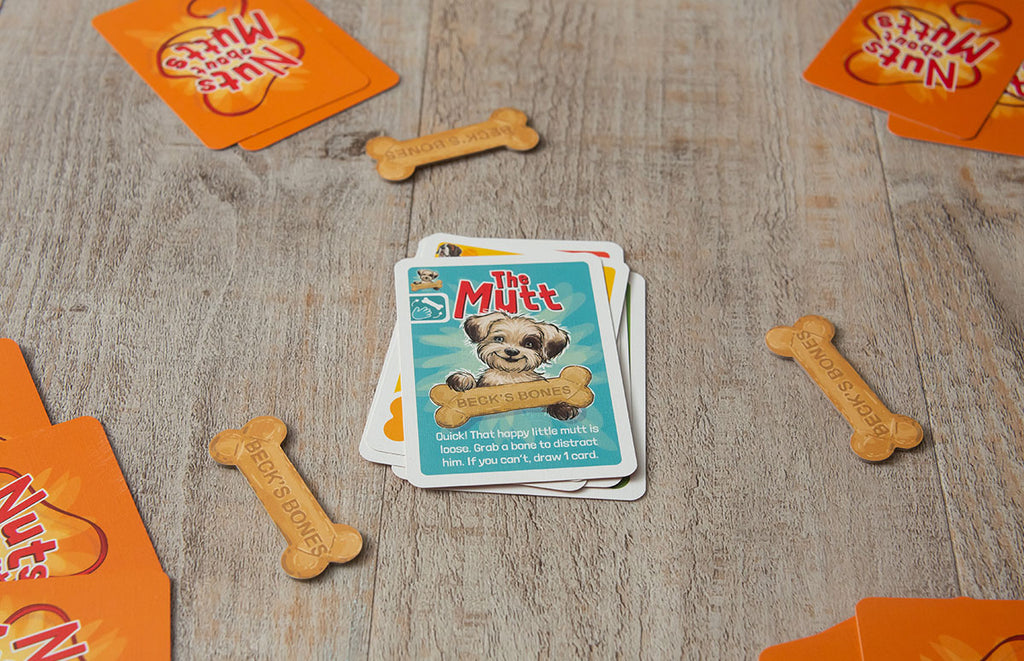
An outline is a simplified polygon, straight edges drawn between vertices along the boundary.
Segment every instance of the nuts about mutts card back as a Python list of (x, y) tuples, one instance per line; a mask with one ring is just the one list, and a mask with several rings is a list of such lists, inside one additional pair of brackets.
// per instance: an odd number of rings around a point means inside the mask
[(636, 461), (600, 261), (584, 255), (570, 257), (532, 258), (510, 257), (467, 258), (452, 262), (418, 259), (403, 260), (396, 267), (396, 299), (398, 303), (403, 409), (413, 413), (404, 419), (411, 482), (420, 486), (456, 486), (552, 480), (621, 477), (635, 470)]

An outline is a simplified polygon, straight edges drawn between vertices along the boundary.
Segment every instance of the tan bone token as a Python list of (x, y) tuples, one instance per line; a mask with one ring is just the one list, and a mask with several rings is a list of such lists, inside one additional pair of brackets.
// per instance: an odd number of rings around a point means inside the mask
[(219, 463), (239, 468), (288, 542), (288, 546), (281, 557), (281, 564), (287, 575), (300, 579), (312, 578), (322, 573), (329, 563), (345, 563), (357, 556), (362, 547), (362, 538), (358, 531), (348, 525), (332, 523), (280, 446), (287, 433), (286, 424), (273, 416), (263, 416), (251, 420), (240, 430), (227, 430), (215, 435), (209, 446), (210, 455)]
[(907, 449), (917, 446), (923, 438), (923, 430), (919, 423), (910, 417), (891, 413), (834, 346), (831, 341), (835, 333), (834, 326), (825, 318), (815, 315), (800, 317), (793, 327), (782, 326), (771, 329), (766, 336), (766, 343), (769, 349), (780, 356), (794, 358), (819, 386), (855, 430), (851, 438), (851, 447), (858, 456), (869, 461), (880, 461), (889, 457), (896, 447)]
[(366, 153), (377, 161), (377, 170), (382, 178), (392, 181), (400, 181), (409, 178), (419, 166), (501, 147), (519, 151), (528, 151), (539, 143), (539, 136), (535, 130), (527, 126), (527, 116), (523, 112), (513, 108), (502, 108), (493, 112), (487, 121), (434, 134), (402, 141), (386, 136), (376, 137), (366, 143)]
[(522, 383), (479, 387), (462, 392), (454, 390), (445, 384), (435, 385), (429, 392), (430, 399), (440, 407), (435, 413), (435, 420), (441, 427), (454, 428), (463, 425), (472, 417), (528, 408), (548, 406), (562, 402), (582, 409), (594, 402), (594, 393), (587, 387), (593, 375), (585, 367), (573, 365), (563, 368), (558, 377)]

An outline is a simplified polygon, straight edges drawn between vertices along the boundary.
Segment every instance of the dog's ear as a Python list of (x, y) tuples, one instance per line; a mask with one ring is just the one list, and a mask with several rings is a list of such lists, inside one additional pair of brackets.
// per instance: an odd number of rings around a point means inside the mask
[(560, 354), (569, 344), (570, 337), (568, 332), (552, 324), (546, 323), (538, 323), (540, 329), (543, 337), (543, 353), (545, 361), (549, 361)]
[(467, 335), (473, 343), (478, 343), (486, 337), (492, 324), (497, 321), (509, 317), (505, 312), (496, 311), (487, 314), (471, 316), (464, 321), (463, 328)]

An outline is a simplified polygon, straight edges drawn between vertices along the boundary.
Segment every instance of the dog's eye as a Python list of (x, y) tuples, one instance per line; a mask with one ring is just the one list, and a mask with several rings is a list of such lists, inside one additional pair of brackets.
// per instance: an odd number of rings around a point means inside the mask
[(495, 335), (493, 339), (495, 342), (499, 342), (500, 343), (505, 341), (505, 339), (503, 335)]
[(528, 349), (536, 349), (537, 345), (535, 341), (531, 339), (529, 339), (524, 341), (523, 346)]

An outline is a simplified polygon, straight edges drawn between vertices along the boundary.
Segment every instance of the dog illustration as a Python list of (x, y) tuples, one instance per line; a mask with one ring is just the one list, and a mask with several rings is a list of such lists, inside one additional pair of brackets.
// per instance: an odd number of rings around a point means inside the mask
[(420, 269), (416, 271), (418, 278), (414, 280), (412, 284), (419, 285), (434, 282), (440, 275), (435, 271), (427, 269)]
[[(476, 377), (466, 371), (458, 371), (448, 376), (445, 383), (454, 391), (464, 391), (479, 387), (532, 382), (546, 378), (537, 369), (559, 355), (568, 346), (570, 339), (569, 333), (553, 324), (538, 321), (526, 316), (511, 316), (501, 311), (468, 317), (463, 324), (463, 328), (469, 338), (476, 346), (476, 355), (488, 367)], [(546, 413), (559, 420), (567, 420), (577, 417), (580, 408), (562, 402), (545, 407)]]
[(462, 253), (462, 249), (457, 245), (450, 243), (443, 243), (437, 248), (436, 255), (438, 257), (459, 257)]

